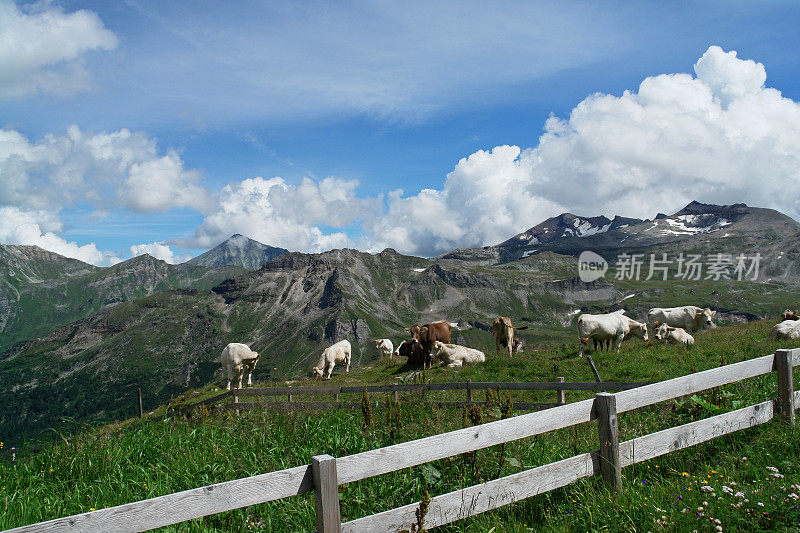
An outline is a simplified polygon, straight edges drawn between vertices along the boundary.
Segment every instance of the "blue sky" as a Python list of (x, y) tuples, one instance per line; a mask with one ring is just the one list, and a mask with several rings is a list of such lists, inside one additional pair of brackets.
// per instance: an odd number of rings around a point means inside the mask
[(266, 243), (308, 252), (346, 245), (372, 251), (389, 245), (407, 253), (434, 255), (456, 247), (494, 244), (559, 212), (640, 216), (678, 209), (689, 200), (754, 203), (798, 216), (800, 132), (794, 123), (800, 99), (797, 31), (800, 15), (796, 2), (575, 2), (333, 3), (315, 2), (0, 2), (0, 242), (38, 245), (97, 264), (108, 264), (145, 251), (175, 263), (240, 232)]

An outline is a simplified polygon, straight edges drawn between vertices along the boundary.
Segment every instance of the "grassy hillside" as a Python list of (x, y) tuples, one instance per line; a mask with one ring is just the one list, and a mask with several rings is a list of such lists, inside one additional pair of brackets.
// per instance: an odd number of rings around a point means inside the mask
[[(161, 407), (141, 421), (133, 420), (82, 431), (68, 442), (52, 445), (39, 454), (0, 465), (0, 497), (5, 511), (0, 517), (1, 529), (307, 463), (311, 456), (324, 453), (341, 456), (459, 428), (473, 423), (461, 410), (431, 409), (424, 394), (401, 395), (401, 409), (375, 408), (369, 427), (360, 411), (292, 414), (252, 412), (240, 416), (207, 413), (187, 419), (173, 418)], [(439, 529), (442, 531), (718, 531), (784, 531), (793, 531), (800, 519), (797, 501), (800, 497), (800, 432), (783, 430), (773, 422), (623, 470), (624, 492), (613, 498), (595, 478)], [(507, 444), (503, 453), (495, 447), (343, 486), (341, 493), (343, 519), (351, 519), (421, 500), (426, 492), (436, 495), (511, 473), (597, 448), (596, 424), (585, 425)], [(594, 358), (604, 380), (660, 380), (762, 355), (797, 344), (767, 338), (773, 321), (761, 321), (697, 333), (697, 345), (689, 349), (637, 341), (627, 342), (622, 356), (599, 352)], [(661, 405), (655, 409), (620, 415), (621, 440), (680, 424), (774, 397), (774, 376), (768, 375)], [(456, 370), (436, 368), (425, 374), (429, 380), (549, 380), (559, 375), (570, 381), (588, 379), (588, 368), (572, 347), (551, 342), (510, 361), (491, 355), (486, 364)], [(189, 531), (293, 531), (314, 529), (313, 497), (300, 496), (189, 522)], [(367, 383), (392, 380), (409, 372), (394, 361), (382, 360), (347, 375), (336, 372), (334, 382)], [(473, 415), (487, 422), (502, 415), (492, 399)], [(553, 393), (514, 392), (512, 399), (552, 399)], [(567, 393), (567, 402), (590, 396), (586, 393)], [(185, 396), (195, 398), (214, 393), (206, 389)], [(385, 402), (387, 397), (374, 394), (372, 399)], [(186, 531), (186, 524), (168, 529)]]
[(21, 247), (0, 245), (0, 353), (17, 343), (29, 339), (47, 336), (59, 327), (76, 321), (122, 302), (135, 300), (157, 292), (173, 289), (197, 289), (207, 291), (225, 279), (243, 272), (243, 268), (230, 266), (208, 267), (196, 265), (171, 265), (147, 255), (139, 256), (107, 268), (96, 267), (31, 246)]

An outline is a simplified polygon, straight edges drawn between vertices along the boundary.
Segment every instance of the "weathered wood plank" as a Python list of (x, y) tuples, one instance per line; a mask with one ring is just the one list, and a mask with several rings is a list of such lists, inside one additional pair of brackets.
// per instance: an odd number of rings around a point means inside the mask
[(773, 400), (761, 403), (680, 426), (653, 433), (624, 442), (620, 444), (621, 463), (623, 467), (701, 443), (723, 435), (765, 423), (772, 419), (774, 415)]
[(298, 467), (216, 484), (109, 508), (52, 520), (8, 530), (8, 533), (94, 532), (101, 531), (128, 532), (140, 532), (234, 509), (262, 503), (309, 492), (315, 490), (310, 464)]
[(618, 430), (618, 422), (615, 395), (608, 393), (598, 393), (595, 398), (595, 407), (597, 414), (598, 426), (600, 471), (605, 482), (610, 485), (612, 489), (618, 491), (621, 487), (621, 469)]
[[(424, 523), (426, 530), (497, 508), (568, 485), (580, 479), (591, 476), (599, 471), (594, 454), (587, 453), (474, 486), (431, 498), (429, 509)], [(410, 529), (411, 524), (416, 523), (415, 512), (419, 507), (418, 502), (409, 505), (355, 520), (342, 524), (342, 532), (353, 533), (391, 533)]]
[(280, 387), (258, 388), (248, 388), (238, 389), (232, 393), (240, 397), (280, 396), (285, 395), (327, 395), (338, 394), (341, 388), (337, 386), (300, 386), (296, 387)]
[(773, 354), (762, 357), (720, 367), (620, 392), (616, 394), (617, 412), (620, 413), (664, 401), (698, 392), (710, 388), (723, 385), (769, 373), (773, 370)]
[(552, 409), (536, 412), (450, 432), (360, 453), (337, 459), (338, 479), (342, 484), (417, 465), (502, 443), (520, 439), (589, 421), (592, 419), (594, 398)]
[(775, 365), (777, 373), (777, 409), (781, 423), (789, 427), (794, 426), (796, 417), (794, 399), (793, 358), (793, 350), (777, 350), (775, 354)]
[(231, 391), (225, 391), (225, 392), (197, 403), (189, 405), (183, 406), (177, 410), (180, 412), (189, 411), (201, 406), (210, 404), (219, 401), (232, 395)]
[(329, 455), (313, 456), (311, 464), (315, 488), (315, 505), (317, 533), (340, 533), (341, 527), (340, 506), (335, 458)]
[[(277, 402), (244, 402), (233, 404), (225, 404), (218, 407), (224, 410), (269, 410), (302, 411), (349, 409), (361, 409), (361, 402), (346, 402), (336, 403), (332, 402), (294, 401), (290, 402), (286, 401)], [(560, 404), (544, 402), (513, 402), (514, 410), (520, 411), (550, 409)], [(459, 408), (471, 405), (463, 401), (432, 401), (423, 403), (432, 407), (443, 408)], [(375, 401), (374, 406), (379, 409), (385, 405), (381, 402)]]

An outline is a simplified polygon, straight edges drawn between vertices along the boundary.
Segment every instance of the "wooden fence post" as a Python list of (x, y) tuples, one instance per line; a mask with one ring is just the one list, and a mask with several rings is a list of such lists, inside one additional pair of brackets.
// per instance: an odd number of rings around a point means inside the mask
[(795, 409), (793, 375), (793, 350), (782, 349), (775, 352), (775, 365), (777, 372), (777, 404), (780, 423), (790, 427), (795, 425)]
[(340, 387), (338, 392), (334, 394), (334, 401), (338, 403), (340, 399), (341, 387)]
[[(557, 389), (557, 402), (555, 402), (559, 405), (563, 405), (566, 403), (565, 400), (565, 390), (563, 389)], [(565, 378), (563, 377), (557, 377), (556, 380), (559, 383), (563, 383), (565, 382)]]
[(141, 388), (137, 388), (138, 400), (139, 418), (142, 419), (143, 417), (143, 410), (142, 397)]
[(292, 402), (292, 394), (287, 394), (287, 396), (288, 402)]
[(397, 389), (396, 383), (392, 385), (393, 393), (393, 401), (395, 405), (399, 404), (399, 392)]
[(317, 533), (340, 533), (341, 527), (340, 506), (338, 488), (338, 482), (335, 458), (327, 454), (312, 457), (312, 471), (315, 489), (315, 505)]
[(618, 491), (621, 487), (621, 466), (619, 448), (618, 424), (616, 406), (616, 398), (614, 394), (602, 392), (595, 395), (595, 407), (598, 417), (598, 431), (600, 447), (599, 452), (599, 458), (601, 474), (605, 482), (609, 484), (613, 490)]
[[(235, 388), (232, 388), (231, 390), (233, 398), (233, 402), (234, 404), (238, 404), (239, 403), (239, 399)], [(235, 411), (236, 415), (240, 415), (240, 410), (237, 408)]]
[(469, 407), (471, 407), (473, 402), (473, 392), (471, 386), (472, 381), (470, 378), (467, 382), (466, 390), (466, 394), (467, 398), (466, 399), (468, 408)]

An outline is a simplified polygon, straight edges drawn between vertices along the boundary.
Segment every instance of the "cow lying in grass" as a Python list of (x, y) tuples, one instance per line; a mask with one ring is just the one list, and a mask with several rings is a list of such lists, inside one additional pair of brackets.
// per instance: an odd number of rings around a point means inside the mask
[(375, 339), (374, 341), (377, 349), (381, 356), (387, 356), (392, 358), (394, 353), (394, 348), (391, 340), (387, 339)]
[(706, 328), (711, 328), (716, 327), (713, 322), (716, 312), (708, 308), (702, 308), (695, 306), (682, 306), (684, 307), (666, 308), (653, 308), (648, 311), (648, 323), (655, 329), (655, 323), (666, 324), (672, 327), (679, 327), (684, 329), (688, 334)]
[(666, 324), (661, 324), (657, 326), (654, 336), (657, 340), (663, 340), (668, 344), (673, 344), (694, 345), (694, 340), (693, 336), (689, 334), (682, 328), (678, 328), (672, 327)]
[(485, 354), (478, 350), (454, 344), (448, 344), (437, 341), (433, 341), (431, 356), (440, 358), (441, 365), (453, 368), (460, 367), (465, 363), (485, 362)]
[(779, 339), (796, 339), (800, 338), (800, 320), (786, 320), (777, 324), (771, 329), (770, 334), (771, 337)]
[(346, 365), (345, 371), (349, 373), (349, 368), (351, 361), (351, 345), (348, 340), (342, 340), (332, 345), (324, 350), (317, 366), (312, 369), (315, 377), (324, 377), (324, 379), (330, 379), (333, 370), (336, 364), (344, 362)]
[(243, 376), (246, 371), (247, 375), (247, 385), (252, 386), (251, 376), (260, 356), (257, 352), (252, 351), (247, 345), (239, 343), (229, 343), (223, 350), (221, 357), (222, 366), (226, 370), (228, 378), (226, 389), (230, 391), (232, 380), (239, 384), (237, 388), (241, 389)]

